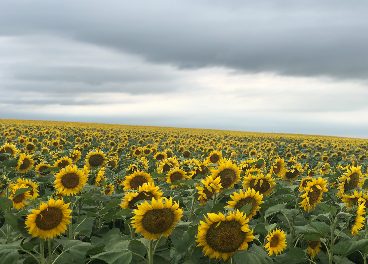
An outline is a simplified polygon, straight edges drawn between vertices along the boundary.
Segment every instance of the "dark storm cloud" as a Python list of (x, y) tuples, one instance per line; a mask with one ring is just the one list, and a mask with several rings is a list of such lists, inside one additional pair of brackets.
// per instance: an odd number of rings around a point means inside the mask
[[(368, 79), (368, 35), (363, 33), (368, 31), (367, 9), (368, 5), (366, 1), (212, 1), (110, 1), (102, 3), (98, 1), (65, 1), (56, 3), (45, 1), (9, 1), (0, 3), (0, 34), (5, 35), (45, 33), (54, 34), (127, 52), (141, 55), (148, 60), (158, 63), (169, 63), (180, 68), (198, 68), (210, 66), (224, 66), (248, 72), (274, 72), (282, 75), (305, 76), (330, 76), (334, 78), (347, 78)], [(104, 80), (98, 76), (90, 82), (98, 83)]]

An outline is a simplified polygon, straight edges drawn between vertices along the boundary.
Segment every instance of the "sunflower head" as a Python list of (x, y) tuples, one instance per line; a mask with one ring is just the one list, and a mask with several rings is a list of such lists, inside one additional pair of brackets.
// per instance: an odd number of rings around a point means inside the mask
[(277, 185), (276, 184), (270, 173), (265, 176), (263, 173), (257, 172), (259, 173), (255, 174), (250, 173), (244, 178), (243, 185), (244, 188), (251, 188), (263, 195), (270, 195), (273, 190), (273, 186)]
[(137, 171), (132, 174), (128, 176), (126, 176), (125, 181), (123, 182), (124, 188), (124, 190), (135, 190), (137, 189), (145, 183), (152, 183), (153, 185), (153, 180), (150, 174), (141, 171)]
[(264, 203), (262, 200), (263, 196), (264, 195), (260, 194), (253, 189), (249, 188), (244, 193), (241, 189), (239, 193), (235, 192), (231, 195), (230, 194), (231, 199), (228, 203), (228, 207), (233, 208), (240, 211), (242, 207), (249, 203), (250, 204), (252, 204), (252, 207), (248, 215), (245, 216), (249, 219), (250, 219), (255, 215), (260, 208), (260, 204)]
[(30, 155), (27, 155), (23, 153), (24, 154), (21, 154), (18, 161), (18, 165), (15, 169), (20, 173), (25, 173), (29, 171), (29, 170), (33, 168), (34, 162), (34, 161)]
[(210, 163), (215, 164), (217, 164), (222, 158), (222, 152), (218, 151), (212, 151), (209, 155), (207, 159)]
[(89, 153), (86, 158), (86, 164), (88, 168), (93, 168), (102, 166), (106, 164), (107, 163), (107, 159), (105, 154), (100, 150), (96, 150), (89, 152)]
[(140, 185), (138, 191), (129, 193), (126, 193), (123, 200), (125, 202), (120, 205), (121, 206), (123, 210), (124, 208), (137, 209), (137, 207), (136, 203), (144, 200), (151, 201), (153, 197), (156, 200), (162, 197), (163, 192), (159, 190), (159, 187), (151, 183), (146, 183), (141, 186)]
[(69, 166), (71, 165), (67, 166), (54, 176), (56, 177), (55, 182), (54, 180), (55, 188), (64, 193), (67, 195), (74, 195), (80, 192), (86, 184), (86, 183), (88, 179), (83, 170), (78, 170), (77, 166)]
[(203, 185), (204, 186), (199, 186), (197, 187), (199, 196), (198, 199), (200, 201), (200, 205), (205, 205), (205, 203), (215, 195), (220, 192), (220, 191), (222, 188), (222, 186), (220, 182), (221, 178), (219, 177), (218, 176), (215, 180), (212, 176), (209, 176), (205, 178), (207, 179), (201, 181), (201, 182)]
[(220, 176), (220, 180), (223, 190), (229, 189), (233, 187), (240, 179), (240, 171), (238, 167), (229, 160), (225, 160), (227, 161), (220, 162), (217, 170), (213, 172), (212, 176), (214, 179)]
[(13, 201), (13, 207), (16, 209), (21, 209), (30, 203), (26, 202), (27, 199), (32, 199), (32, 196), (30, 195), (30, 191), (27, 191), (17, 195), (15, 195), (17, 190), (24, 188), (28, 188), (27, 186), (23, 184), (21, 185), (16, 185), (16, 184), (11, 186), (11, 194), (9, 198)]
[(267, 250), (270, 257), (273, 254), (277, 255), (281, 253), (287, 246), (286, 240), (286, 236), (285, 232), (279, 229), (276, 229), (267, 236), (267, 240), (268, 242), (265, 246), (265, 247)]
[(54, 167), (64, 168), (68, 166), (72, 165), (73, 162), (71, 158), (67, 157), (63, 157), (59, 159), (54, 163)]
[(361, 166), (356, 167), (352, 166), (353, 167), (348, 168), (346, 173), (337, 179), (340, 181), (338, 189), (339, 189), (337, 196), (340, 197), (347, 191), (351, 190), (357, 187), (362, 187), (363, 183), (362, 179)]

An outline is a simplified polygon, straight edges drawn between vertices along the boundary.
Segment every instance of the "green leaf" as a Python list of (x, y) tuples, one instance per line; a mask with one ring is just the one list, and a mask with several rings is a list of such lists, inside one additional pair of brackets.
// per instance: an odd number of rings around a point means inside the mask
[(271, 215), (279, 212), (283, 210), (284, 208), (285, 210), (285, 204), (279, 204), (272, 206), (267, 209), (265, 213), (265, 217), (267, 217)]
[(21, 240), (18, 240), (18, 241), (8, 244), (2, 244), (0, 247), (0, 257), (1, 263), (11, 264), (15, 264), (18, 260), (20, 256), (17, 250), (22, 248), (20, 246)]
[(305, 261), (305, 252), (300, 248), (292, 248), (287, 251), (286, 254), (279, 255), (274, 259), (278, 262), (289, 263), (292, 261), (292, 263), (306, 262)]
[(331, 175), (329, 175), (328, 179), (328, 183), (331, 183), (336, 181), (341, 175), (341, 173), (337, 172), (335, 174)]
[(250, 212), (252, 208), (252, 203), (248, 203), (246, 204), (241, 208), (240, 212), (242, 212), (247, 215), (249, 215)]
[(363, 189), (367, 189), (368, 187), (368, 180), (365, 180), (363, 185), (362, 188)]
[(319, 203), (318, 205), (317, 203), (317, 207), (318, 207), (322, 210), (326, 212), (333, 213), (331, 214), (336, 215), (337, 211), (337, 208), (333, 206), (323, 203)]
[(224, 210), (224, 207), (227, 205), (222, 203), (216, 203), (218, 204), (214, 204), (216, 205), (212, 208), (211, 213), (217, 213)]
[(7, 212), (4, 216), (5, 220), (6, 223), (10, 225), (15, 229), (18, 229), (18, 225), (17, 218), (14, 214), (8, 213)]
[(304, 240), (313, 241), (320, 241), (320, 237), (316, 234), (309, 234), (311, 235), (306, 235), (304, 238)]
[(17, 196), (28, 191), (32, 190), (34, 188), (22, 188), (18, 189), (15, 193), (14, 196)]
[(80, 220), (80, 223), (75, 224), (75, 232), (82, 234), (88, 237), (90, 236), (92, 231), (94, 220), (94, 218), (89, 217), (89, 218), (86, 216)]
[(332, 249), (333, 253), (340, 255), (344, 257), (349, 255), (356, 251), (357, 251), (364, 247), (368, 245), (368, 239), (361, 239), (357, 241), (342, 241), (335, 245), (334, 245)]
[(0, 196), (0, 208), (2, 211), (6, 211), (7, 209), (12, 207), (13, 205), (12, 199), (11, 201), (9, 198), (8, 198)]
[(118, 206), (121, 202), (121, 199), (114, 199), (110, 201), (103, 209), (98, 212), (100, 216), (101, 215), (107, 213), (108, 211), (114, 207)]
[(330, 228), (327, 224), (323, 222), (318, 222), (316, 221), (309, 224), (310, 225), (302, 226), (295, 226), (295, 230), (300, 233), (303, 234), (318, 234), (322, 236), (324, 236), (329, 233), (331, 232)]
[(55, 264), (68, 263), (84, 263), (86, 256), (87, 251), (92, 247), (90, 243), (83, 242), (79, 240), (60, 239), (56, 239), (55, 241), (63, 246), (63, 252), (59, 255), (61, 255), (58, 260)]
[(48, 167), (50, 168), (46, 168), (45, 170), (42, 170), (42, 173), (51, 172), (58, 172), (62, 169), (59, 167)]
[(272, 264), (273, 262), (264, 250), (258, 246), (254, 245), (249, 249), (247, 250), (238, 250), (233, 257), (234, 261), (238, 264), (248, 263), (263, 264)]
[(104, 261), (108, 263), (109, 264), (128, 264), (131, 262), (132, 258), (132, 252), (128, 250), (116, 249), (115, 250), (101, 253), (93, 256), (90, 258), (95, 259), (99, 259)]

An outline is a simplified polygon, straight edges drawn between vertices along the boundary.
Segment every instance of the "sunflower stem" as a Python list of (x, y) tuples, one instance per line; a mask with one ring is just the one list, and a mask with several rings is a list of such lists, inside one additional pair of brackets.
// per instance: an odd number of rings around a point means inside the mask
[(52, 262), (52, 253), (51, 242), (51, 238), (49, 237), (47, 238), (48, 246), (48, 264), (51, 264)]
[(193, 195), (191, 206), (190, 213), (188, 218), (188, 222), (191, 222), (192, 217), (194, 208), (195, 197)]
[(153, 240), (150, 240), (149, 243), (149, 250), (148, 254), (149, 258), (149, 264), (153, 264)]
[(216, 201), (216, 194), (213, 195), (213, 199), (212, 210), (214, 208)]
[(41, 264), (45, 264), (44, 251), (44, 241), (45, 243), (44, 239), (40, 239), (40, 252)]

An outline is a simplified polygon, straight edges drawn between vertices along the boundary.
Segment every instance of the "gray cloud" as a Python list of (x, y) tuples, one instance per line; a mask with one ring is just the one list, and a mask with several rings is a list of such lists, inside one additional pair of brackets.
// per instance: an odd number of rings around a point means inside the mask
[(169, 63), (180, 68), (198, 68), (212, 66), (223, 66), (250, 72), (274, 72), (282, 75), (305, 76), (329, 76), (342, 79), (349, 78), (368, 79), (368, 36), (362, 33), (368, 31), (368, 20), (365, 19), (368, 7), (366, 1), (323, 1), (323, 3), (315, 1), (151, 1), (111, 1), (107, 4), (102, 5), (98, 2), (84, 1), (73, 2), (65, 1), (57, 3), (43, 0), (28, 2), (21, 1), (3, 2), (0, 7), (0, 34), (20, 34), (51, 33), (111, 48), (116, 50), (138, 54), (155, 63)]

